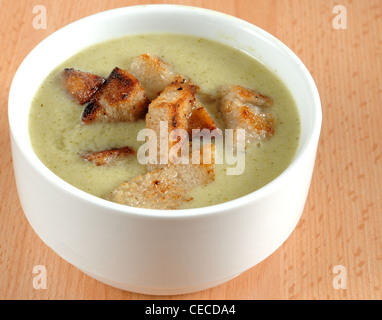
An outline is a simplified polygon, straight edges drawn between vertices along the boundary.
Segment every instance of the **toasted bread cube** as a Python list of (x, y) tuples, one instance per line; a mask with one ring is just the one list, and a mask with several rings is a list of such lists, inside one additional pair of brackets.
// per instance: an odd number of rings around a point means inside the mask
[(103, 83), (104, 83), (105, 79), (104, 78), (94, 74), (73, 69), (74, 68), (65, 68), (62, 73), (63, 82), (67, 92), (71, 94), (81, 105), (89, 102), (92, 97)]
[(111, 73), (102, 86), (101, 86), (85, 109), (82, 115), (82, 121), (86, 124), (97, 122), (116, 122), (135, 121), (139, 119), (143, 119), (147, 111), (147, 107), (149, 103), (149, 99), (146, 97), (144, 89), (136, 78), (128, 72), (116, 67)]
[(274, 118), (272, 114), (263, 112), (263, 108), (271, 106), (273, 103), (272, 99), (257, 92), (238, 85), (220, 87), (220, 100), (219, 109), (223, 116), (225, 124), (228, 129), (245, 129), (246, 139), (246, 144), (248, 144), (255, 140), (260, 140), (273, 135), (274, 133)]
[(196, 153), (199, 153), (201, 159), (210, 159), (205, 162), (201, 161), (201, 164), (192, 164), (191, 159), (189, 164), (179, 164), (163, 168), (132, 179), (132, 180), (123, 183), (109, 194), (106, 198), (111, 201), (130, 206), (154, 209), (177, 209), (186, 202), (193, 200), (189, 197), (188, 193), (197, 187), (206, 185), (214, 181), (215, 177), (214, 159), (215, 155), (215, 148), (213, 144), (209, 144), (204, 146), (202, 150), (194, 150), (191, 157)]
[[(153, 171), (172, 163), (173, 160), (169, 153), (173, 146), (180, 143), (180, 138), (175, 141), (172, 141), (174, 137), (182, 134), (182, 129), (187, 135), (188, 125), (188, 119), (191, 113), (192, 106), (195, 100), (195, 94), (198, 88), (198, 87), (190, 83), (187, 83), (175, 81), (164, 89), (162, 93), (149, 105), (149, 110), (146, 116), (146, 129), (151, 129), (156, 133), (157, 139), (157, 145), (158, 155), (156, 164), (148, 164), (148, 170)], [(167, 126), (166, 138), (168, 142), (168, 148), (161, 148), (161, 131), (161, 122), (166, 124)], [(160, 164), (160, 159), (168, 159), (168, 163), (164, 164)]]
[(195, 100), (190, 117), (188, 120), (188, 133), (190, 140), (194, 136), (199, 134), (194, 134), (196, 133), (191, 130), (195, 129), (199, 129), (201, 132), (204, 128), (205, 129), (209, 130), (211, 132), (216, 129), (217, 129), (217, 125), (201, 102), (197, 99), (195, 99)]
[(177, 75), (173, 69), (173, 67), (161, 59), (150, 53), (145, 53), (136, 57), (133, 61), (130, 67), (130, 71), (140, 82), (146, 91), (147, 95), (151, 100), (155, 99), (164, 88), (171, 84), (175, 79)]
[(120, 160), (128, 157), (135, 154), (134, 150), (127, 146), (126, 147), (118, 148), (112, 148), (112, 149), (95, 152), (91, 152), (80, 155), (85, 160), (92, 162), (98, 166), (102, 166), (108, 164), (117, 160)]

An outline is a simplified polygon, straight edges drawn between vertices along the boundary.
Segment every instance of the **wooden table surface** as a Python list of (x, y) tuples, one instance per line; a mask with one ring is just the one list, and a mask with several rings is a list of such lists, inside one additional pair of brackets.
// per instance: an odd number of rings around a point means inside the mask
[[(193, 0), (175, 1), (69, 0), (63, 1), (41, 0), (0, 0), (0, 78), (2, 82), (0, 90), (0, 178), (1, 183), (0, 204), (0, 299), (244, 299), (382, 299), (382, 206), (381, 202), (382, 154), (382, 0), (376, 0), (288, 0)], [(297, 227), (287, 241), (267, 259), (229, 282), (214, 288), (193, 294), (163, 297), (149, 296), (126, 292), (105, 285), (87, 276), (60, 258), (39, 239), (28, 224), (19, 202), (13, 173), (7, 112), (8, 93), (12, 79), (19, 65), (32, 48), (47, 36), (68, 23), (103, 10), (130, 5), (166, 2), (197, 6), (225, 12), (248, 21), (273, 34), (293, 50), (307, 66), (316, 82), (322, 100), (323, 124), (315, 170), (309, 195), (303, 215)], [(32, 22), (36, 16), (32, 8), (42, 4), (47, 10), (47, 29), (35, 29)], [(46, 289), (35, 289), (33, 268), (38, 265), (45, 265), (47, 274)], [(334, 7), (339, 4), (343, 5), (341, 12), (334, 13)], [(344, 14), (346, 8), (346, 19), (336, 20), (337, 14)], [(347, 29), (338, 29), (336, 22)]]

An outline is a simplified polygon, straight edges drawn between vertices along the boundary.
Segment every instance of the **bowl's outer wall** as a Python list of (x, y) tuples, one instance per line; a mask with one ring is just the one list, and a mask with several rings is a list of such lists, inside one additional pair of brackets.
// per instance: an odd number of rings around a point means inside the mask
[[(261, 30), (235, 18), (205, 10), (175, 6), (143, 6), (114, 10), (87, 18), (60, 30), (41, 43), (25, 60), (17, 72), (10, 92), (9, 111), (12, 151), (16, 181), (22, 207), (32, 227), (44, 242), (65, 260), (96, 278), (123, 289), (152, 294), (171, 294), (191, 292), (209, 287), (233, 277), (260, 262), (276, 250), (287, 238), (296, 226), (304, 207), (313, 170), (321, 122), (321, 112), (318, 94), (310, 76), (301, 62), (285, 47), (275, 39)], [(295, 98), (300, 113), (302, 129), (300, 147), (294, 163), (278, 178), (269, 185), (261, 197), (246, 196), (244, 201), (238, 198), (235, 205), (222, 205), (217, 213), (208, 207), (199, 210), (198, 214), (175, 216), (129, 214), (130, 209), (125, 211), (104, 205), (79, 195), (75, 188), (67, 185), (41, 164), (30, 146), (27, 125), (30, 102), (39, 84), (52, 69), (72, 54), (89, 45), (125, 34), (154, 31), (171, 31), (202, 36), (221, 41), (239, 48), (253, 55), (267, 65), (274, 67), (282, 80), (286, 82)], [(61, 43), (69, 43), (62, 51)], [(21, 95), (17, 92), (29, 86)]]
[(174, 219), (165, 218), (115, 214), (61, 190), (33, 169), (18, 147), (12, 141), (15, 174), (21, 203), (28, 220), (35, 231), (46, 244), (69, 263), (94, 276), (114, 283), (120, 288), (130, 290), (133, 286), (137, 292), (156, 294), (172, 294), (189, 292), (232, 277), (244, 271), (258, 263), (275, 251), (287, 238), (293, 230), (301, 215), (309, 187), (311, 173), (315, 155), (311, 155), (311, 161), (305, 165), (288, 185), (281, 185), (277, 192), (256, 202), (222, 212), (217, 215), (199, 215)]

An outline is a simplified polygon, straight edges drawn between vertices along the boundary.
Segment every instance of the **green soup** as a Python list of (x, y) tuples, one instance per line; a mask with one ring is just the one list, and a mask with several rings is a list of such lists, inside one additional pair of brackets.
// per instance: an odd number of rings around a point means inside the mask
[[(199, 85), (203, 93), (214, 95), (218, 87), (225, 84), (238, 84), (272, 97), (274, 104), (270, 109), (275, 116), (275, 134), (270, 138), (261, 142), (251, 144), (246, 151), (245, 170), (241, 175), (226, 175), (228, 164), (216, 164), (216, 181), (206, 186), (197, 188), (190, 195), (194, 199), (184, 204), (183, 208), (193, 208), (213, 205), (235, 199), (261, 188), (282, 173), (292, 161), (298, 147), (300, 132), (300, 122), (298, 113), (293, 97), (275, 72), (269, 70), (260, 62), (240, 51), (220, 43), (200, 38), (175, 34), (149, 34), (123, 37), (95, 45), (76, 54), (52, 71), (39, 88), (32, 102), (29, 118), (29, 132), (33, 149), (41, 161), (58, 176), (72, 185), (84, 191), (102, 198), (123, 182), (146, 172), (146, 166), (139, 163), (136, 156), (105, 166), (98, 166), (81, 158), (79, 154), (89, 151), (98, 151), (127, 145), (136, 150), (145, 142), (137, 141), (137, 133), (146, 126), (144, 121), (117, 123), (95, 123), (88, 126), (80, 122), (83, 107), (73, 100), (62, 85), (60, 74), (64, 68), (73, 68), (107, 77), (115, 66), (127, 70), (135, 56), (147, 52), (151, 52), (174, 66), (177, 71), (190, 78), (195, 83)], [(205, 102), (204, 104), (216, 121), (219, 128), (225, 129), (220, 116), (215, 102)]]

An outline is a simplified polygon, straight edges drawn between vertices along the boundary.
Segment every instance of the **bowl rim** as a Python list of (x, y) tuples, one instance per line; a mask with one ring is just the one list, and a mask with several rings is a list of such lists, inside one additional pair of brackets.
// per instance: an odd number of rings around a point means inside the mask
[(136, 215), (140, 217), (145, 217), (169, 219), (174, 219), (188, 218), (198, 216), (208, 216), (239, 208), (271, 194), (281, 186), (288, 181), (288, 177), (311, 155), (316, 153), (317, 143), (321, 132), (322, 114), (320, 97), (315, 83), (310, 73), (304, 64), (291, 49), (275, 37), (266, 31), (246, 21), (228, 14), (213, 10), (192, 6), (169, 4), (149, 4), (147, 5), (138, 5), (116, 8), (96, 13), (85, 17), (70, 23), (62, 27), (51, 34), (34, 47), (19, 66), (13, 78), (9, 94), (8, 105), (8, 118), (11, 136), (17, 145), (21, 145), (20, 140), (14, 133), (14, 122), (16, 117), (12, 115), (12, 96), (15, 94), (14, 85), (16, 79), (22, 66), (32, 52), (39, 46), (48, 39), (55, 36), (59, 32), (63, 32), (66, 28), (73, 27), (77, 24), (85, 23), (88, 20), (109, 15), (120, 14), (134, 10), (145, 10), (146, 8), (154, 10), (170, 10), (189, 11), (191, 10), (208, 15), (219, 15), (231, 20), (245, 29), (250, 29), (269, 40), (280, 49), (286, 52), (290, 58), (299, 65), (300, 71), (306, 80), (313, 99), (313, 126), (307, 139), (305, 146), (300, 145), (292, 161), (282, 173), (262, 187), (241, 197), (225, 202), (209, 206), (196, 208), (168, 210), (139, 208), (116, 203), (101, 198), (88, 193), (72, 185), (56, 175), (44, 165), (34, 152), (30, 144), (25, 148), (19, 148), (25, 157), (34, 168), (50, 183), (80, 200), (85, 201), (118, 214), (126, 215)]

